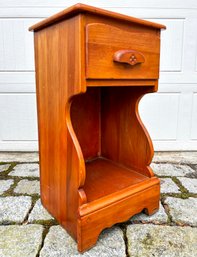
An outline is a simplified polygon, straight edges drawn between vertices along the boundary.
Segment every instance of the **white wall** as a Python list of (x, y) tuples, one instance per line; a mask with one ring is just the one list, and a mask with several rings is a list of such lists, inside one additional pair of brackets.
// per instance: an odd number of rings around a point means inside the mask
[[(167, 30), (162, 33), (162, 39), (159, 93), (145, 96), (142, 100), (140, 106), (140, 110), (141, 116), (154, 141), (155, 150), (197, 150), (197, 30), (197, 0), (157, 0), (107, 1), (94, 0), (92, 1), (80, 1), (83, 3), (90, 4), (110, 10), (137, 17), (155, 21), (167, 25)], [(67, 7), (77, 2), (72, 0), (68, 1), (31, 0), (27, 1), (23, 0), (10, 0), (4, 1), (0, 0), (0, 151), (11, 150), (37, 150), (37, 120), (36, 115), (33, 44), (33, 33), (28, 32), (28, 27), (42, 19), (51, 15)]]

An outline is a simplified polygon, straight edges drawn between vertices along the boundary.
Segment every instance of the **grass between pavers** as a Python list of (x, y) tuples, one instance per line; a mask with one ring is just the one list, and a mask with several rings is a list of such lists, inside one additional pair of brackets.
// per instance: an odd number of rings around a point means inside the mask
[[(15, 193), (14, 190), (16, 187), (19, 181), (26, 179), (30, 181), (38, 181), (40, 180), (39, 177), (33, 177), (27, 176), (23, 177), (19, 176), (13, 176), (8, 174), (14, 169), (16, 165), (20, 164), (24, 164), (24, 161), (23, 163), (19, 162), (0, 162), (0, 165), (9, 164), (10, 164), (10, 167), (6, 170), (0, 173), (0, 179), (3, 180), (13, 179), (14, 183), (11, 185), (9, 189), (2, 194), (0, 195), (1, 197), (12, 196), (22, 196), (20, 195), (27, 196), (34, 196), (34, 195), (27, 194)], [(32, 162), (28, 164), (37, 163), (39, 162)], [(35, 196), (36, 198), (37, 194), (35, 194)]]
[(14, 182), (7, 191), (6, 191), (2, 194), (0, 195), (1, 197), (12, 196), (17, 196), (17, 195), (14, 191), (15, 188), (20, 180), (21, 179), (16, 178), (15, 177)]
[(9, 172), (11, 172), (18, 163), (19, 162), (4, 163), (6, 162), (0, 162), (0, 166), (1, 165), (9, 164), (10, 165), (8, 169), (2, 172), (0, 172), (0, 179), (6, 179), (8, 176)]
[(50, 227), (56, 225), (60, 225), (56, 219), (54, 218), (55, 219), (45, 220), (35, 220), (31, 222), (28, 222), (28, 224), (37, 224), (46, 226)]
[[(31, 222), (28, 222), (28, 218), (31, 212), (34, 207), (36, 202), (40, 197), (38, 194), (31, 195), (27, 194), (15, 193), (14, 190), (20, 180), (25, 179), (27, 179), (31, 181), (35, 180), (39, 181), (39, 177), (26, 177), (10, 176), (9, 174), (14, 168), (17, 164), (21, 164), (26, 163), (27, 165), (27, 162), (2, 162), (0, 164), (10, 164), (10, 167), (5, 171), (0, 173), (0, 179), (12, 179), (14, 180), (14, 184), (5, 192), (0, 196), (31, 196), (32, 198), (32, 204), (30, 209), (25, 219), (22, 224), (39, 224), (43, 226), (44, 228), (42, 236), (42, 243), (39, 250), (37, 255), (36, 256), (38, 257), (42, 248), (43, 247), (45, 238), (51, 226), (55, 225), (59, 225), (59, 224), (55, 219), (47, 220), (35, 220)], [(166, 223), (158, 224), (156, 225), (166, 226), (164, 225), (177, 226), (183, 225), (185, 224), (178, 224), (172, 221), (172, 217), (170, 214), (168, 205), (165, 203), (165, 199), (170, 196), (173, 197), (177, 198), (186, 199), (190, 197), (197, 197), (197, 194), (189, 193), (187, 189), (183, 186), (177, 177), (169, 176), (157, 176), (160, 178), (171, 178), (175, 184), (179, 187), (181, 192), (179, 193), (169, 193), (161, 194), (161, 202), (163, 206), (168, 217), (168, 219)], [(139, 223), (140, 224), (153, 224), (155, 223), (151, 221), (135, 222), (131, 222), (130, 219), (127, 221), (122, 223), (116, 224), (122, 229), (125, 245), (125, 253), (127, 257), (129, 257), (128, 248), (128, 240), (126, 235), (127, 225)], [(1, 224), (4, 225), (14, 225), (19, 223), (13, 222), (9, 222), (9, 224)], [(190, 166), (193, 170), (195, 165), (191, 164), (191, 165), (184, 163), (184, 165)], [(29, 163), (39, 163), (37, 162), (28, 162)], [(190, 177), (188, 175), (188, 173), (186, 177)], [(188, 226), (186, 223), (185, 225)]]
[(14, 169), (16, 165), (21, 164), (40, 164), (37, 162), (30, 162), (32, 163), (28, 162), (29, 163), (21, 162), (0, 162), (0, 166), (1, 165), (9, 164), (11, 166), (8, 169), (2, 172), (0, 172), (0, 179), (3, 179), (1, 180), (5, 179), (5, 180), (9, 178), (9, 179), (13, 179), (18, 178), (21, 180), (22, 179), (35, 180), (39, 180), (39, 177), (35, 177), (27, 176), (24, 177), (16, 176), (9, 175), (10, 172), (14, 170), (12, 169)]
[[(175, 198), (188, 199), (189, 197), (193, 197), (196, 198), (197, 196), (197, 194), (193, 193), (191, 193), (183, 186), (181, 182), (178, 178), (179, 177), (171, 176), (156, 176), (161, 179), (164, 178), (168, 178), (172, 179), (173, 182), (177, 185), (180, 190), (180, 193), (161, 193), (161, 195), (175, 197)], [(181, 177), (181, 178), (185, 178), (183, 177)], [(186, 175), (185, 177), (186, 178)]]
[(9, 176), (9, 174), (14, 168), (18, 163), (16, 162), (8, 163), (0, 162), (0, 165), (9, 164), (10, 164), (10, 167), (6, 170), (0, 173), (0, 179), (3, 180), (13, 179), (14, 183), (11, 185), (9, 189), (2, 194), (0, 195), (3, 196), (14, 196), (14, 191), (13, 191), (16, 186), (20, 180), (20, 178), (18, 177)]
[[(35, 195), (19, 194), (15, 194), (13, 195), (1, 195), (0, 197), (13, 196), (13, 197), (18, 196), (27, 196), (31, 197), (31, 206), (26, 216), (22, 222), (7, 221), (3, 221), (0, 225), (24, 225), (28, 223), (28, 218), (31, 212), (34, 207), (37, 200), (41, 198), (40, 197), (39, 195)], [(41, 223), (32, 222), (31, 224), (41, 224)], [(46, 224), (43, 222), (42, 222), (42, 225)]]
[(172, 217), (169, 210), (169, 206), (165, 203), (166, 196), (167, 198), (166, 194), (161, 194), (160, 200), (162, 205), (163, 205), (165, 211), (168, 217), (166, 225), (174, 225), (174, 223), (172, 219)]
[[(161, 193), (161, 202), (163, 206), (168, 217), (167, 224), (168, 225), (181, 225), (179, 224), (178, 224), (172, 220), (172, 217), (170, 213), (170, 209), (168, 205), (165, 203), (165, 199), (168, 197), (171, 197), (183, 199), (188, 199), (190, 197), (197, 197), (197, 194), (191, 193), (185, 188), (177, 177), (173, 176), (172, 177), (168, 176), (168, 178), (171, 178), (174, 183), (178, 186), (181, 192), (179, 193)], [(160, 176), (159, 176), (159, 178), (165, 178)], [(185, 225), (187, 225), (186, 223)]]
[[(28, 219), (30, 214), (34, 207), (37, 200), (41, 198), (40, 197), (39, 195), (31, 195), (32, 201), (31, 206), (23, 222), (21, 223), (23, 224), (27, 224), (28, 223)], [(21, 194), (22, 196), (26, 196), (28, 194)]]
[(13, 176), (8, 174), (12, 171), (14, 170), (12, 169), (14, 169), (16, 165), (21, 164), (39, 164), (39, 162), (27, 162), (29, 163), (23, 162), (0, 162), (0, 166), (1, 165), (9, 164), (11, 166), (8, 169), (0, 173), (0, 179), (6, 179), (10, 178), (12, 179), (16, 178), (23, 179), (35, 180), (39, 180), (39, 177), (24, 176), (20, 177), (22, 176)]
[(127, 225), (124, 223), (119, 223), (119, 228), (122, 230), (123, 234), (123, 238), (125, 245), (125, 253), (126, 257), (130, 257), (128, 250), (128, 240), (126, 232), (127, 232)]
[[(38, 181), (40, 180), (39, 177), (31, 177), (25, 176), (27, 177), (15, 176), (10, 176), (9, 173), (13, 170), (16, 165), (26, 163), (24, 162), (0, 162), (0, 165), (9, 164), (10, 166), (8, 169), (0, 173), (0, 179), (4, 180), (13, 179), (14, 182), (7, 191), (0, 195), (0, 197), (15, 196), (30, 196), (32, 200), (31, 208), (29, 210), (24, 220), (21, 224), (38, 224), (43, 225), (45, 228), (45, 230), (49, 229), (51, 226), (55, 225), (59, 225), (59, 224), (56, 219), (46, 220), (37, 220), (30, 222), (28, 222), (28, 219), (30, 214), (34, 207), (36, 202), (40, 199), (40, 195), (38, 194), (17, 193), (14, 192), (14, 190), (19, 182), (24, 179), (26, 179), (30, 181)], [(21, 223), (15, 222), (8, 221), (10, 222), (5, 222), (2, 224), (0, 225), (12, 225), (19, 224)], [(27, 162), (30, 164), (35, 163), (39, 163), (37, 162)]]
[(44, 242), (47, 235), (51, 226), (44, 225), (44, 227), (43, 225), (44, 229), (42, 233), (42, 241), (40, 246), (36, 255), (36, 257), (39, 257), (40, 256), (40, 252), (44, 245)]
[[(9, 171), (13, 170), (13, 169), (16, 165), (21, 164), (39, 164), (39, 162), (25, 162), (14, 161), (10, 162), (0, 162), (0, 166), (1, 165), (9, 164), (14, 167), (8, 167), (10, 168), (8, 169)], [(0, 173), (1, 175), (3, 172)]]
[(23, 161), (19, 162), (21, 161), (10, 161), (6, 162), (0, 162), (0, 165), (9, 164), (13, 163), (22, 164), (36, 164), (34, 163), (39, 164), (39, 161), (26, 161), (28, 162)]
[(190, 197), (197, 197), (197, 194), (191, 193), (186, 189), (188, 188), (185, 188), (177, 177), (172, 177), (173, 182), (180, 188), (181, 192), (181, 197), (182, 199), (186, 199)]
[[(21, 180), (26, 179), (30, 181), (39, 181), (39, 177), (38, 179), (36, 179), (33, 177), (20, 177), (8, 176), (10, 177), (3, 178), (4, 180), (13, 179), (14, 183), (11, 185), (9, 189), (2, 194), (0, 196), (4, 197), (9, 196), (30, 196), (34, 197), (34, 196), (36, 197), (40, 195), (38, 194), (32, 194), (22, 193), (18, 193), (14, 192), (14, 190), (18, 184)], [(0, 179), (2, 179), (1, 176), (0, 175)]]
[(40, 252), (44, 245), (44, 242), (46, 237), (48, 233), (50, 228), (55, 225), (61, 225), (56, 221), (58, 220), (53, 219), (55, 220), (38, 220), (34, 222), (34, 221), (30, 223), (27, 224), (38, 224), (42, 225), (44, 229), (42, 235), (42, 242), (40, 246), (36, 255), (36, 257), (39, 257), (40, 256)]

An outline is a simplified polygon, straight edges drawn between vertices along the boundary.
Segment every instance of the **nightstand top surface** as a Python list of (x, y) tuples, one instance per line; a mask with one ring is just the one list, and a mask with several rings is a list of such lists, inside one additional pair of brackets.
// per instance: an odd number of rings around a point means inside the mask
[(165, 29), (165, 26), (163, 25), (140, 19), (125, 15), (109, 11), (91, 6), (79, 3), (67, 8), (60, 12), (34, 25), (29, 28), (30, 31), (37, 31), (49, 26), (59, 21), (64, 20), (78, 14), (83, 13), (87, 13), (100, 15), (105, 17), (114, 18), (118, 20), (125, 21), (138, 24), (144, 26), (152, 28), (161, 29)]

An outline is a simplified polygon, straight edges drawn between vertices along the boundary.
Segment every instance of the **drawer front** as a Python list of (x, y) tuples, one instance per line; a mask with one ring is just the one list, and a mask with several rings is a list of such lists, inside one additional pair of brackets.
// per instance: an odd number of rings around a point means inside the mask
[(101, 23), (94, 23), (86, 25), (86, 78), (89, 79), (157, 79), (159, 76), (159, 65), (160, 43), (160, 38), (156, 33), (142, 32), (131, 31), (120, 29), (114, 26), (108, 25)]

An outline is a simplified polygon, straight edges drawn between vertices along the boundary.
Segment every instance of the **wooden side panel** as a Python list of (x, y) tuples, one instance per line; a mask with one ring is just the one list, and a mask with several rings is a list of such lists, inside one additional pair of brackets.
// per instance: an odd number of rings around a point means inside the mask
[(142, 123), (138, 113), (138, 104), (141, 97), (146, 93), (153, 91), (153, 87), (134, 87), (110, 87), (102, 88), (101, 118), (101, 132), (102, 136), (101, 141), (101, 148), (102, 156), (132, 169), (136, 170), (150, 177), (154, 175), (148, 166), (153, 158), (153, 148), (151, 140), (148, 133)]
[(78, 204), (78, 187), (83, 184), (85, 179), (85, 170), (83, 158), (80, 147), (73, 130), (70, 118), (70, 114), (71, 96), (86, 91), (82, 80), (83, 74), (81, 55), (80, 51), (81, 47), (80, 28), (81, 17), (79, 15), (44, 29), (35, 33), (36, 75), (38, 112), (39, 136), (40, 166), (41, 176), (41, 198), (44, 205), (49, 211), (67, 230), (76, 239), (76, 224)]
[(71, 119), (73, 127), (82, 150), (83, 154), (85, 160), (94, 158), (100, 156), (100, 121), (100, 90), (99, 86), (94, 88), (87, 88), (86, 93), (78, 95), (73, 97), (71, 108)]

